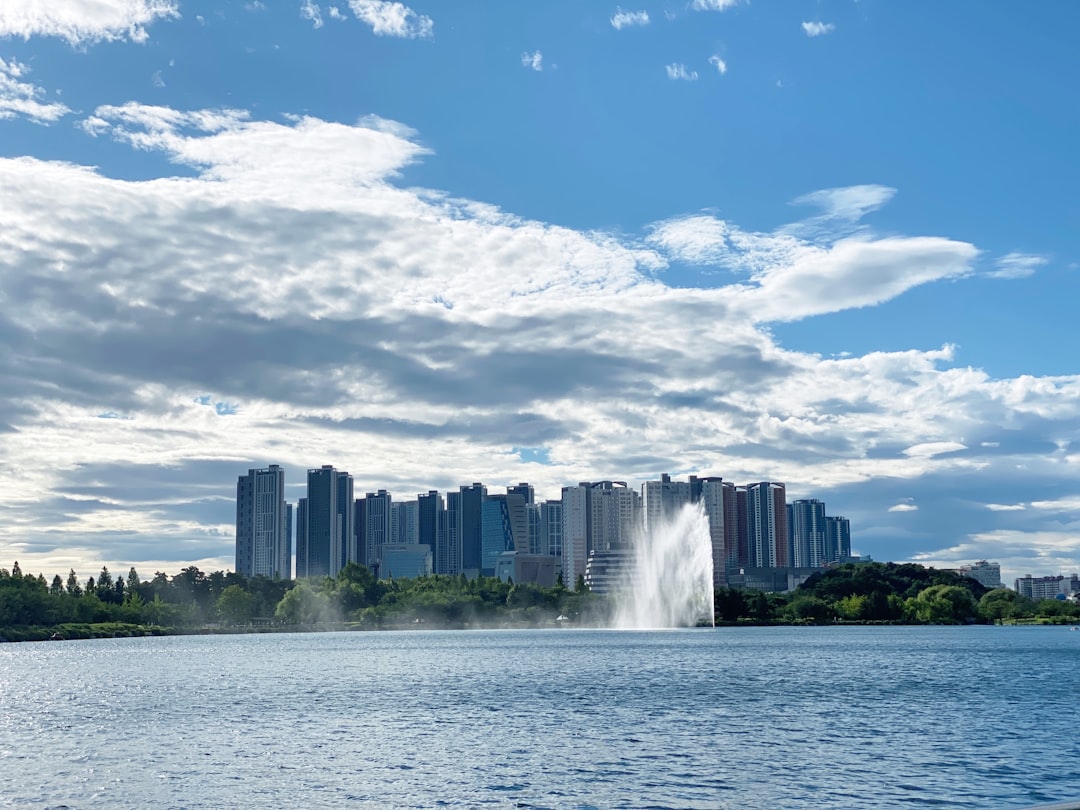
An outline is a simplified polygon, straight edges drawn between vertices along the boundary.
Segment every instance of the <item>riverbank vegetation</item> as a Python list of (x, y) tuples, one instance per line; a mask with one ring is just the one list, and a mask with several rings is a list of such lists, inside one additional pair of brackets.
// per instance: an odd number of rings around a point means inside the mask
[[(580, 581), (571, 589), (560, 584), (552, 588), (501, 581), (495, 578), (431, 575), (415, 579), (377, 580), (366, 568), (351, 563), (336, 576), (290, 581), (220, 572), (206, 574), (191, 565), (171, 577), (161, 572), (144, 581), (132, 567), (125, 577), (115, 577), (105, 568), (82, 583), (73, 570), (66, 578), (23, 574), (17, 564), (10, 570), (0, 568), (0, 639), (15, 641), (201, 632), (258, 632), (333, 628), (342, 629), (592, 626), (604, 626), (612, 616), (613, 600), (589, 592)], [(859, 563), (839, 566), (816, 574), (791, 593), (771, 593), (725, 588), (715, 592), (715, 618), (718, 625), (763, 624), (865, 624), (1080, 623), (1080, 605), (1056, 599), (1036, 602), (1005, 588), (990, 590), (968, 577), (915, 564)]]

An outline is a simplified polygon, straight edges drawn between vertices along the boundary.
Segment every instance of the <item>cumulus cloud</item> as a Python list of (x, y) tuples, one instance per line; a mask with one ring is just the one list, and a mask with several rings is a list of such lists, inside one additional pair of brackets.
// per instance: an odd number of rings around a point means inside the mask
[(719, 74), (724, 75), (727, 71), (727, 65), (724, 59), (723, 60), (720, 56), (715, 54), (709, 57), (708, 62), (716, 68)]
[(34, 84), (20, 80), (30, 70), (27, 66), (14, 60), (9, 62), (0, 57), (0, 119), (23, 116), (38, 124), (51, 124), (71, 112), (67, 106), (59, 102), (43, 101), (44, 91)]
[(699, 11), (723, 11), (738, 4), (739, 0), (694, 0), (691, 4), (691, 9)]
[(540, 50), (532, 52), (525, 52), (521, 54), (521, 64), (525, 67), (538, 72), (543, 70), (543, 56)]
[(672, 63), (665, 67), (666, 72), (669, 79), (674, 80), (695, 81), (699, 78), (697, 72), (689, 69), (684, 64), (678, 63)]
[(1022, 504), (1007, 504), (987, 503), (986, 508), (992, 511), (1000, 512), (1025, 511), (1026, 507)]
[(147, 27), (159, 19), (179, 18), (178, 4), (172, 0), (64, 0), (5, 0), (0, 5), (0, 36), (13, 36), (27, 39), (33, 36), (57, 37), (76, 47), (99, 41), (124, 40), (143, 42), (148, 38)]
[(804, 21), (801, 25), (806, 35), (811, 38), (821, 36), (830, 33), (835, 30), (835, 25), (831, 23), (825, 23), (818, 21)]
[(952, 453), (967, 449), (966, 445), (958, 442), (948, 441), (942, 441), (938, 442), (926, 442), (910, 446), (903, 451), (904, 455), (911, 457), (926, 458), (932, 457), (948, 453)]
[[(812, 241), (785, 231), (751, 232), (709, 213), (657, 223), (642, 236), (580, 231), (522, 218), (481, 202), (396, 184), (401, 172), (419, 159), (437, 160), (408, 127), (380, 118), (348, 125), (304, 116), (282, 122), (255, 120), (244, 110), (194, 110), (127, 104), (100, 107), (81, 124), (84, 132), (159, 153), (185, 170), (139, 182), (110, 178), (93, 168), (25, 157), (0, 159), (0, 379), (0, 486), (0, 554), (46, 570), (66, 571), (75, 548), (97, 549), (91, 564), (229, 559), (234, 477), (254, 464), (282, 463), (295, 499), (307, 468), (329, 462), (355, 473), (359, 491), (386, 486), (398, 497), (482, 479), (494, 485), (528, 478), (549, 498), (569, 481), (616, 477), (639, 481), (665, 471), (713, 472), (733, 481), (780, 480), (854, 519), (857, 538), (871, 520), (901, 510), (906, 524), (931, 516), (918, 482), (935, 473), (954, 481), (989, 475), (1014, 488), (1018, 463), (1042, 490), (1051, 476), (1076, 475), (1074, 451), (1050, 440), (1080, 431), (1080, 377), (996, 379), (958, 363), (951, 347), (826, 358), (785, 348), (760, 323), (858, 307), (963, 270), (977, 249), (942, 237), (864, 235)], [(669, 286), (662, 281), (668, 262), (694, 258), (731, 273), (721, 285)], [(859, 524), (860, 486), (887, 480), (889, 492)], [(834, 211), (864, 211), (873, 194), (825, 194)], [(987, 522), (998, 516), (983, 501), (1029, 500), (1005, 488), (970, 503)], [(1027, 510), (1059, 523), (1076, 519), (1060, 504)], [(1007, 434), (1043, 439), (986, 449), (982, 440)], [(543, 463), (522, 460), (521, 448), (535, 448)], [(920, 502), (896, 499), (897, 482)]]
[(358, 19), (370, 26), (376, 35), (413, 39), (418, 38), (431, 38), (434, 34), (434, 22), (429, 16), (417, 13), (400, 2), (392, 2), (388, 0), (349, 0), (349, 6)]
[(303, 19), (310, 21), (315, 29), (321, 28), (324, 23), (320, 6), (311, 0), (304, 0), (300, 9), (300, 14)]
[(996, 270), (987, 273), (988, 277), (1002, 279), (1019, 279), (1031, 276), (1041, 267), (1048, 263), (1048, 259), (1044, 256), (1017, 252), (1013, 252), (999, 258), (995, 262)]
[[(868, 235), (821, 238), (822, 218), (813, 218), (811, 231), (820, 238), (814, 242), (796, 235), (808, 227), (788, 226), (770, 234), (745, 232), (730, 223), (706, 214), (679, 218), (655, 224), (646, 241), (674, 259), (749, 274), (748, 281), (730, 293), (732, 304), (758, 321), (791, 321), (822, 313), (873, 305), (900, 295), (907, 289), (933, 281), (966, 275), (979, 251), (972, 245), (936, 237), (875, 237)], [(846, 196), (833, 189), (825, 199), (832, 200)], [(841, 209), (850, 212), (853, 206), (846, 204)]]
[(620, 30), (626, 27), (641, 26), (649, 25), (650, 19), (647, 11), (626, 11), (619, 6), (610, 20), (611, 24), (616, 30)]

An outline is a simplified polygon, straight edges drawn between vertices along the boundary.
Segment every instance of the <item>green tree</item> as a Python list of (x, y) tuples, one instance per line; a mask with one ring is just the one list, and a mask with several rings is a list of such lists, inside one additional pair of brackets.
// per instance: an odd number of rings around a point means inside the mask
[(256, 603), (255, 597), (238, 584), (226, 587), (216, 601), (216, 611), (225, 623), (232, 625), (250, 624), (254, 611)]
[(330, 620), (332, 615), (330, 608), (329, 601), (324, 593), (314, 590), (308, 582), (300, 581), (290, 590), (286, 593), (275, 609), (275, 615), (278, 619), (287, 624), (297, 625), (301, 624), (312, 625), (326, 622)]
[(1003, 588), (996, 588), (985, 593), (978, 602), (978, 613), (981, 618), (991, 623), (1031, 614), (1031, 606), (1030, 601), (1011, 589)]
[(955, 585), (934, 585), (920, 591), (914, 601), (915, 616), (919, 622), (938, 624), (946, 624), (963, 623), (974, 620), (976, 616), (977, 606), (974, 598), (969, 590)]
[(70, 568), (66, 583), (66, 588), (67, 594), (73, 597), (78, 597), (82, 595), (82, 589), (80, 585), (76, 574), (73, 569)]

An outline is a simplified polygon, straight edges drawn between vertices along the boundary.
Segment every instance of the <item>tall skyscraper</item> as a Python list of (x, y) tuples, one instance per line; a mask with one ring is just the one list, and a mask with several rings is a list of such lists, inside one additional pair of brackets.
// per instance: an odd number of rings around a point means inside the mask
[(528, 512), (524, 495), (513, 493), (503, 495), (489, 495), (482, 504), (481, 573), (485, 576), (494, 576), (498, 558), (503, 552), (512, 551), (529, 552), (528, 541)]
[(540, 542), (538, 553), (555, 556), (561, 559), (563, 551), (563, 506), (561, 500), (547, 500), (540, 504)]
[(284, 470), (276, 464), (264, 469), (249, 469), (248, 473), (238, 477), (236, 504), (235, 563), (237, 572), (249, 577), (258, 575), (287, 579), (292, 577), (290, 513), (284, 498)]
[(308, 470), (307, 479), (306, 517), (304, 534), (305, 558), (303, 567), (307, 576), (334, 576), (343, 568), (355, 546), (353, 488), (352, 477), (346, 472), (338, 471), (328, 464), (320, 468)]
[(700, 502), (708, 519), (712, 554), (714, 588), (726, 586), (727, 581), (726, 572), (732, 544), (737, 546), (737, 517), (735, 488), (733, 484), (725, 482), (719, 477), (702, 477), (690, 476), (691, 499), (695, 502)]
[(579, 577), (584, 577), (588, 556), (588, 533), (587, 482), (575, 486), (562, 488), (562, 568), (564, 583), (568, 588), (573, 588)]
[(440, 551), (436, 555), (436, 561), (438, 565), (435, 569), (436, 573), (456, 575), (462, 572), (462, 566), (460, 532), (461, 502), (461, 491), (452, 492), (447, 492), (443, 534), (445, 545), (445, 556)]
[(845, 560), (851, 556), (850, 522), (846, 517), (838, 516), (825, 516), (825, 545), (827, 562), (836, 562)]
[(476, 577), (482, 570), (482, 505), (487, 496), (487, 489), (482, 483), (474, 483), (470, 486), (460, 486), (459, 516), (461, 559), (461, 571), (471, 578)]
[(826, 548), (826, 520), (824, 503), (817, 499), (798, 499), (789, 504), (787, 508), (790, 548), (792, 553), (789, 564), (793, 567), (821, 567), (829, 558)]
[(665, 473), (659, 481), (648, 481), (643, 484), (641, 495), (644, 530), (648, 534), (667, 521), (671, 521), (681, 508), (692, 501), (691, 486), (689, 482), (672, 481), (670, 475)]
[(368, 492), (364, 498), (366, 519), (365, 536), (366, 567), (376, 571), (381, 561), (381, 552), (384, 545), (397, 543), (392, 531), (392, 520), (393, 504), (391, 494), (386, 490), (381, 489), (376, 492)]
[(444, 533), (445, 529), (445, 508), (442, 496), (437, 491), (433, 490), (426, 494), (417, 494), (417, 538), (419, 544), (429, 546), (432, 553), (432, 571), (438, 573), (447, 573), (445, 563), (439, 558), (446, 554)]
[(296, 518), (296, 578), (301, 579), (309, 576), (308, 565), (307, 522), (307, 498), (300, 498), (297, 503)]
[(579, 576), (583, 576), (589, 555), (594, 551), (606, 551), (613, 547), (632, 544), (638, 538), (641, 522), (641, 501), (636, 492), (627, 488), (624, 482), (606, 480), (597, 482), (581, 482), (576, 486), (562, 488), (562, 552), (564, 581), (567, 587), (573, 587)]
[(787, 567), (791, 564), (789, 560), (786, 496), (785, 484), (774, 482), (763, 482), (746, 485), (747, 508), (748, 566), (770, 568)]

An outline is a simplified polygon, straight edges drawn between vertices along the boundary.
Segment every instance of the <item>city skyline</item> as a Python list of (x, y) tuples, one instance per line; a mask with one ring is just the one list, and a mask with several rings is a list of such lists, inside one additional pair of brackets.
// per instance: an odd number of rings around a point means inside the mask
[[(1073, 302), (1080, 297), (1080, 216), (1070, 190), (1080, 181), (1080, 112), (1068, 101), (1080, 77), (1080, 54), (1071, 42), (1080, 6), (1051, 2), (1026, 8), (961, 0), (934, 9), (883, 0), (819, 0), (778, 5), (726, 0), (622, 4), (557, 0), (536, 5), (368, 0), (211, 3), (205, 0), (6, 0), (0, 7), (0, 556), (41, 572), (233, 567), (235, 477), (273, 462), (283, 468), (291, 501), (312, 461), (352, 473), (357, 492), (451, 492), (465, 482), (531, 482), (539, 496), (554, 497), (567, 483), (715, 474), (734, 481), (784, 481), (786, 497), (841, 504), (855, 531), (853, 554), (946, 567), (997, 559), (1007, 578), (1080, 571), (1080, 372), (1072, 349)], [(457, 504), (470, 532), (483, 517)]]

